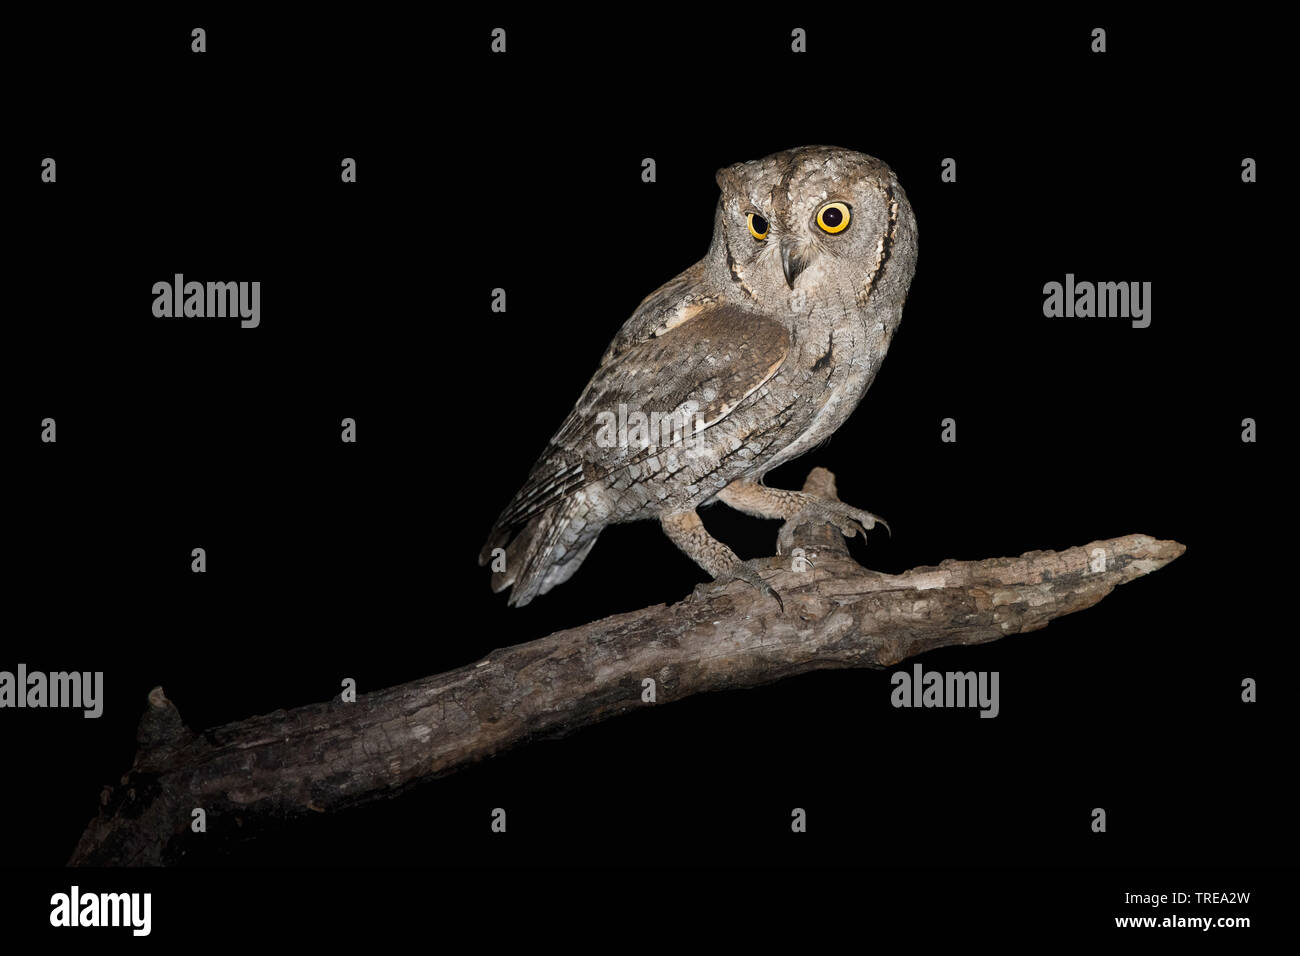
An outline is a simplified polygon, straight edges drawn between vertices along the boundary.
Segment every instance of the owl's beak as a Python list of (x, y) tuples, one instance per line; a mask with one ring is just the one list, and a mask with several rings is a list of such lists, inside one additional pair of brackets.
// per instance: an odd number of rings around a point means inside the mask
[(794, 240), (788, 237), (782, 240), (780, 249), (783, 268), (788, 287), (793, 289), (796, 278), (807, 267), (807, 260), (799, 255), (798, 249)]

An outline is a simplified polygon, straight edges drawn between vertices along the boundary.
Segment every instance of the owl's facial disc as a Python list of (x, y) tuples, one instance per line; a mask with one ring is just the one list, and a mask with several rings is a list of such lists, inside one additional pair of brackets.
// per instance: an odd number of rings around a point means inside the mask
[(737, 295), (761, 308), (801, 313), (819, 303), (852, 303), (859, 308), (870, 299), (878, 277), (887, 274), (898, 238), (905, 254), (914, 256), (914, 231), (909, 208), (888, 166), (871, 156), (836, 147), (810, 145), (722, 168), (716, 175), (721, 192), (709, 260), (720, 282)]

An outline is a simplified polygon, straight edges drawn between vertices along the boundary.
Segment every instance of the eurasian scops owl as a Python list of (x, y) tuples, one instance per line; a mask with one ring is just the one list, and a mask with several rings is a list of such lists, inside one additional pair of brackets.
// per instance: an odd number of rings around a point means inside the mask
[(917, 260), (917, 226), (906, 195), (891, 169), (877, 158), (840, 148), (811, 145), (724, 168), (715, 175), (721, 192), (707, 256), (648, 295), (615, 336), (586, 388), (494, 526), (479, 556), (480, 564), (494, 561), (493, 590), (513, 589), (508, 603), (521, 606), (573, 576), (605, 526), (655, 517), (673, 542), (718, 581), (740, 578), (780, 600), (751, 566), (705, 530), (695, 510), (717, 499), (751, 515), (786, 520), (780, 540), (788, 546), (793, 520), (813, 513), (838, 526), (847, 537), (873, 527), (877, 516), (841, 503), (763, 485), (764, 473), (817, 445), (845, 421), (871, 384), (897, 328)]

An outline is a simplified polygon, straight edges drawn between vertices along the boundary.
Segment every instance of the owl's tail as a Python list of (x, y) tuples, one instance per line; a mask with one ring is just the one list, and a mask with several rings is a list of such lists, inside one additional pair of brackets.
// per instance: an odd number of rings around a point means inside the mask
[(535, 515), (520, 528), (497, 525), (479, 555), (479, 565), (493, 564), (491, 589), (495, 592), (513, 588), (507, 602), (511, 606), (522, 606), (571, 577), (578, 570), (604, 526), (586, 521), (588, 509), (586, 500), (579, 495), (563, 500)]

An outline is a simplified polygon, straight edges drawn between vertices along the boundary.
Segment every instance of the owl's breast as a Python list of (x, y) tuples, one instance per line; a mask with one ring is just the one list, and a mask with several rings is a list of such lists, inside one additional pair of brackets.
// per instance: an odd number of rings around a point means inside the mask
[(833, 434), (852, 414), (873, 380), (887, 349), (892, 333), (883, 323), (873, 322), (855, 314), (829, 326), (807, 329), (797, 342), (797, 350), (771, 383), (771, 392), (790, 412), (786, 432), (788, 440), (758, 471), (759, 475), (798, 456)]

